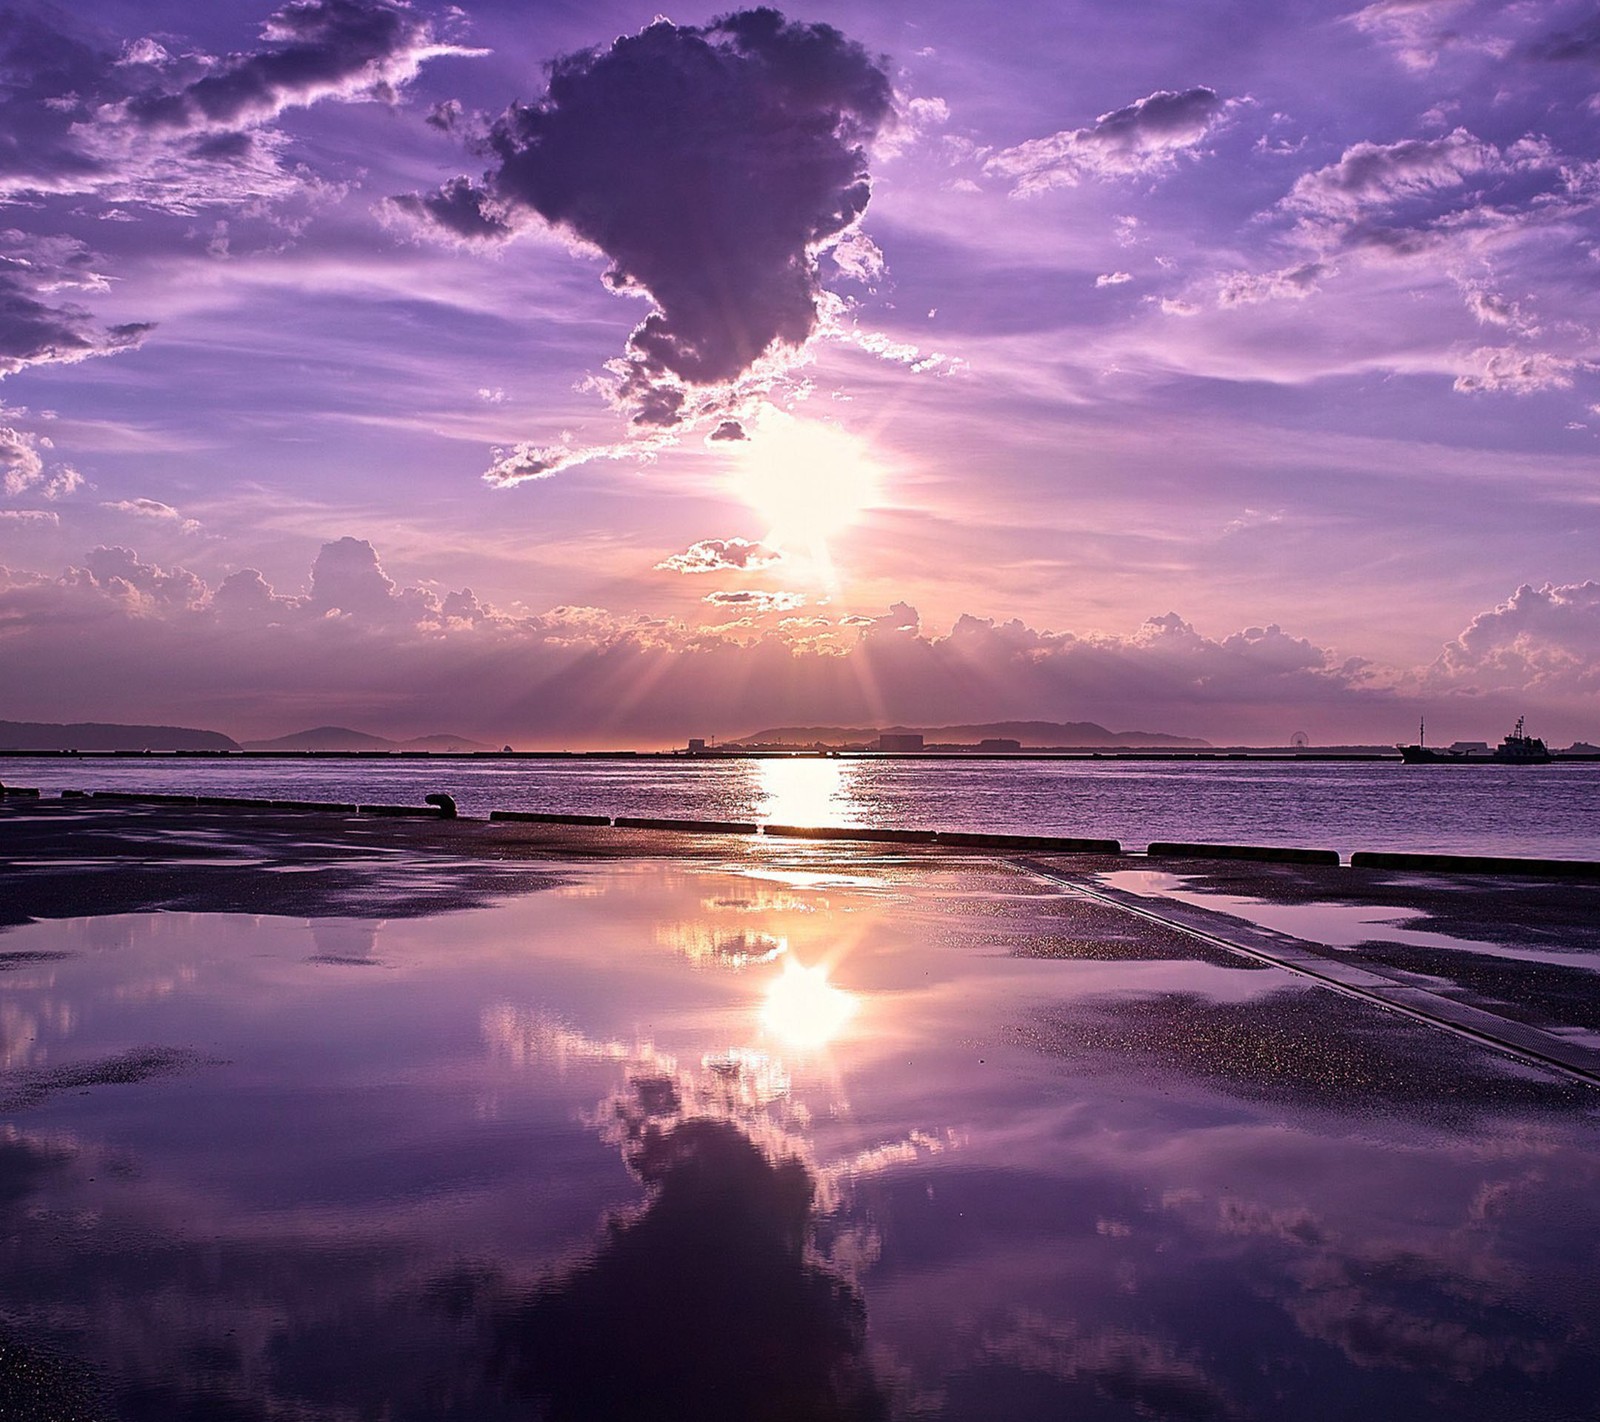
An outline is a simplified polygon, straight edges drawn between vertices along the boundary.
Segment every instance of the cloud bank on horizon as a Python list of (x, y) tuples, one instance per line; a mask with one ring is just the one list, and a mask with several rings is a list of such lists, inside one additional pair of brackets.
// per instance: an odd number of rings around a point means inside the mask
[(398, 0), (236, 0), (206, 8), (149, 0), (130, 33), (125, 5), (17, 3), (0, 12), (0, 531), (0, 651), (39, 670), (0, 697), (0, 717), (151, 720), (210, 703), (223, 729), (275, 733), (323, 703), (380, 719), (391, 732), (431, 728), (434, 686), (480, 686), (485, 736), (666, 738), (786, 721), (1091, 719), (1226, 739), (1397, 740), (1427, 706), (1430, 726), (1487, 739), (1523, 710), (1553, 739), (1600, 739), (1600, 503), (1592, 494), (1600, 421), (1600, 55), (1591, 5), (1450, 0), (1209, 11), (1161, 0), (1129, 19), (1090, 5), (1018, 6), (1002, 27), (938, 0), (907, 21), (871, 5), (679, 15), (616, 0), (584, 13)]
[[(108, 678), (118, 684), (129, 718), (196, 717), (254, 730), (279, 723), (286, 707), (318, 708), (347, 719), (388, 724), (399, 705), (406, 724), (470, 723), (471, 733), (582, 746), (679, 743), (686, 727), (731, 735), (793, 718), (810, 724), (911, 724), (1028, 718), (1040, 706), (1073, 705), (1081, 718), (1129, 729), (1180, 705), (1202, 735), (1270, 738), (1279, 723), (1399, 715), (1416, 698), (1465, 690), (1488, 714), (1508, 715), (1531, 694), (1552, 707), (1583, 706), (1600, 688), (1600, 583), (1521, 589), (1479, 616), (1427, 667), (1404, 681), (1268, 624), (1207, 638), (1175, 612), (1150, 618), (1128, 635), (1079, 636), (964, 614), (943, 637), (924, 629), (916, 608), (901, 602), (876, 615), (779, 617), (751, 639), (748, 620), (710, 629), (667, 618), (618, 617), (600, 608), (562, 606), (534, 616), (494, 607), (466, 588), (446, 592), (395, 583), (370, 542), (347, 537), (322, 545), (302, 592), (279, 592), (255, 569), (240, 569), (213, 586), (186, 568), (151, 565), (125, 547), (100, 547), (53, 579), (0, 570), (0, 626), (29, 629), (10, 641), (32, 674), (7, 702), (13, 719), (64, 720)], [(807, 604), (803, 594), (732, 589), (705, 598), (728, 612), (784, 613)]]

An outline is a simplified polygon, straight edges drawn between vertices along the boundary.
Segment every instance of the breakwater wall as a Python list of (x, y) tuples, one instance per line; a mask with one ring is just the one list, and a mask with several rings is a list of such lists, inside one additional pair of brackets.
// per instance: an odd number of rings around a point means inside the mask
[[(802, 825), (697, 818), (625, 816), (492, 809), (487, 821), (617, 830), (928, 847), (1008, 853), (1061, 853), (1179, 862), (1236, 861), (1437, 874), (1538, 877), (1600, 882), (1600, 862), (1549, 858), (1373, 851), (1354, 851), (1345, 860), (1336, 849), (1155, 840), (1141, 856), (1124, 849), (1119, 840), (1111, 838), (993, 833), (870, 826)], [(456, 818), (453, 804), (396, 805), (147, 792), (65, 790), (62, 800), (161, 807), (211, 807), (435, 820)], [(41, 798), (38, 789), (0, 786), (0, 800), (34, 804)]]

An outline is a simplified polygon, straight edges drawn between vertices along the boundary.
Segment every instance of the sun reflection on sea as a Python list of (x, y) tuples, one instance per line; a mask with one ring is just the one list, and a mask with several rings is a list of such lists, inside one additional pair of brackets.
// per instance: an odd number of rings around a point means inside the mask
[(775, 823), (806, 825), (838, 825), (850, 822), (853, 813), (859, 814), (854, 788), (859, 771), (853, 764), (829, 758), (804, 758), (759, 760), (758, 806), (763, 816)]

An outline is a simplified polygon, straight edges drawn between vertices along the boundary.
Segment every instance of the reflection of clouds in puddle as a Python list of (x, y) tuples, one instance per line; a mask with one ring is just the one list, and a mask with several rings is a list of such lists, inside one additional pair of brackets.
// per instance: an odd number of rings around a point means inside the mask
[(192, 988), (199, 978), (199, 970), (191, 965), (180, 965), (170, 973), (118, 984), (110, 993), (112, 1000), (122, 1003), (146, 1003), (170, 997), (183, 990)]
[(553, 1013), (521, 1008), (503, 1000), (484, 1009), (479, 1018), (483, 1037), (492, 1054), (519, 1067), (542, 1065), (551, 1066), (563, 1076), (577, 1063), (616, 1062), (664, 1074), (676, 1072), (676, 1058), (658, 1051), (650, 1042), (627, 1043), (594, 1039), (569, 1026)]
[(71, 1037), (79, 1024), (79, 1013), (70, 1001), (41, 998), (26, 1006), (10, 999), (0, 1000), (0, 1069), (11, 1071), (42, 1067), (51, 1059), (53, 1048)]
[(758, 890), (753, 895), (736, 897), (728, 896), (704, 898), (700, 901), (702, 910), (710, 912), (771, 913), (810, 913), (815, 911), (817, 906), (806, 900), (792, 896), (765, 893)]
[(338, 919), (315, 919), (310, 921), (309, 928), (316, 951), (308, 958), (309, 962), (333, 965), (359, 966), (377, 965), (376, 944), (378, 933), (384, 926), (384, 920)]
[[(697, 1066), (684, 1063), (649, 1040), (624, 1041), (590, 1037), (552, 1013), (501, 1002), (483, 1010), (480, 1027), (492, 1055), (519, 1067), (547, 1067), (564, 1076), (578, 1066), (610, 1063), (621, 1070), (621, 1079), (583, 1119), (607, 1141), (625, 1150), (647, 1130), (703, 1119), (732, 1123), (773, 1160), (791, 1157), (802, 1162), (816, 1184), (818, 1213), (836, 1212), (852, 1182), (916, 1163), (964, 1144), (961, 1132), (914, 1129), (901, 1138), (872, 1145), (833, 1161), (818, 1161), (809, 1136), (817, 1109), (801, 1098), (785, 1057), (750, 1045), (703, 1053)], [(831, 1122), (847, 1118), (851, 1109), (836, 1079), (830, 1079), (827, 1098), (819, 1108)]]
[(987, 1361), (1106, 1397), (1131, 1402), (1136, 1416), (1203, 1417), (1235, 1415), (1237, 1409), (1225, 1391), (1200, 1362), (1160, 1338), (1119, 1328), (1089, 1329), (1076, 1320), (1018, 1309), (986, 1330), (979, 1348)]
[(788, 950), (787, 940), (780, 936), (758, 931), (724, 931), (703, 923), (658, 924), (655, 930), (656, 942), (681, 954), (699, 966), (718, 964), (736, 969), (773, 961)]
[(749, 878), (785, 884), (793, 888), (805, 890), (829, 889), (878, 890), (883, 887), (881, 876), (822, 870), (791, 870), (762, 866), (742, 867), (738, 872)]

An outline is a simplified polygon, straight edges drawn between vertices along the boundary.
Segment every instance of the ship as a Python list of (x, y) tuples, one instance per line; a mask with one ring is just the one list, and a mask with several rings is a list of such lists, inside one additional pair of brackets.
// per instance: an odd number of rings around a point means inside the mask
[(1536, 764), (1551, 763), (1552, 757), (1543, 739), (1526, 735), (1524, 731), (1525, 717), (1519, 717), (1512, 733), (1504, 738), (1501, 745), (1493, 752), (1492, 759), (1499, 763)]
[(1416, 744), (1398, 746), (1403, 762), (1410, 764), (1459, 764), (1466, 763), (1525, 764), (1548, 764), (1553, 759), (1544, 740), (1525, 734), (1525, 717), (1519, 717), (1514, 728), (1492, 752), (1458, 744), (1449, 748), (1429, 748), (1425, 742), (1425, 722), (1419, 722), (1419, 738)]

